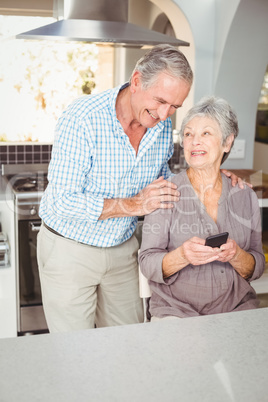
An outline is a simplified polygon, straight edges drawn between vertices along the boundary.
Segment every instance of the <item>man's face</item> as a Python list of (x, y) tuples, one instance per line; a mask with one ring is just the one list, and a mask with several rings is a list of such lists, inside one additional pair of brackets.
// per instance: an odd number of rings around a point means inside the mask
[(137, 71), (133, 76), (130, 87), (131, 93), (131, 104), (133, 116), (133, 119), (139, 122), (144, 128), (151, 128), (158, 124), (161, 121), (165, 120), (173, 114), (180, 107), (181, 107), (190, 90), (190, 85), (181, 79), (172, 77), (172, 76), (166, 73), (160, 73), (155, 83), (149, 89), (142, 89), (140, 75)]

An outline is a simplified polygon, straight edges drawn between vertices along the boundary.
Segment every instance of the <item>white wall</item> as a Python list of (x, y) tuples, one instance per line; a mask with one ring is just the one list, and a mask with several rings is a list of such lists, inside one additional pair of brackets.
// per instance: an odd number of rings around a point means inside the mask
[(261, 87), (268, 60), (268, 0), (242, 0), (239, 4), (231, 24), (222, 54), (222, 57), (214, 90), (216, 94), (225, 98), (230, 102), (235, 109), (238, 115), (239, 125), (240, 130), (239, 137), (246, 140), (246, 154), (244, 160), (233, 160), (226, 163), (229, 168), (253, 168), (253, 163), (255, 130), (256, 114)]
[(215, 61), (214, 76), (214, 80), (213, 84), (215, 85), (217, 78), (223, 54), (225, 43), (229, 33), (231, 23), (236, 12), (239, 4), (241, 0), (225, 0), (224, 2), (221, 0), (216, 0), (216, 14), (217, 28), (215, 34)]
[(261, 86), (268, 61), (268, 0), (213, 0), (209, 1), (191, 0), (174, 0), (188, 19), (193, 33), (196, 51), (195, 80), (195, 87), (194, 100), (198, 100), (203, 96), (210, 93), (226, 98), (234, 108), (238, 115), (240, 131), (239, 137), (246, 140), (246, 153), (244, 159), (234, 160), (227, 160), (223, 167), (240, 169), (253, 167), (253, 161), (256, 113)]
[[(190, 48), (181, 48), (188, 58), (192, 66), (195, 75), (193, 89), (190, 99), (186, 103), (183, 112), (204, 95), (213, 94), (225, 98), (234, 108), (238, 115), (240, 132), (238, 137), (246, 141), (245, 159), (234, 159), (225, 161), (224, 168), (249, 169), (253, 168), (256, 111), (261, 87), (268, 62), (268, 0), (134, 0), (130, 0), (132, 22), (149, 27), (152, 20), (158, 12), (165, 12), (171, 22), (177, 37), (190, 42)], [(134, 61), (139, 57), (137, 51), (131, 51), (127, 56), (127, 66), (133, 68)]]
[(173, 0), (183, 12), (189, 22), (192, 31), (194, 43), (190, 43), (190, 45), (195, 47), (194, 85), (194, 103), (206, 94), (211, 94), (213, 90), (214, 62), (215, 54), (214, 48), (215, 42), (216, 21), (215, 18), (215, 1), (213, 0), (208, 1), (198, 0)]

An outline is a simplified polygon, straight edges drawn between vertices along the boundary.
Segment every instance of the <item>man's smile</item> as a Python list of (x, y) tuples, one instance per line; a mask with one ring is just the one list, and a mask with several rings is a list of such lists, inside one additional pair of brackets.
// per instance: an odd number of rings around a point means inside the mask
[(149, 114), (153, 119), (157, 120), (157, 116), (156, 118), (148, 109), (146, 109)]

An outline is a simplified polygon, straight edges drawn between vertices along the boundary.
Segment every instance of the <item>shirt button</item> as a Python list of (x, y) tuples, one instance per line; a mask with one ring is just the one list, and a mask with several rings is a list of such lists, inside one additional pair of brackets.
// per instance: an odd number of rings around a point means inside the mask
[(221, 270), (221, 273), (224, 273), (224, 270)]

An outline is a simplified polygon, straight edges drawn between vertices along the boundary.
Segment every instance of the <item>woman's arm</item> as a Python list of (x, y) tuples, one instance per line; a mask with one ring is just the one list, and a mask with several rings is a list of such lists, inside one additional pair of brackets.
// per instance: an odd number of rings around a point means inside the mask
[(183, 246), (181, 246), (176, 249), (166, 254), (163, 259), (162, 264), (163, 277), (166, 278), (170, 276), (179, 271), (189, 264), (189, 262), (184, 255)]
[(253, 256), (249, 253), (240, 248), (237, 244), (236, 247), (236, 252), (234, 256), (229, 262), (233, 267), (239, 274), (241, 276), (245, 279), (249, 279), (252, 275), (254, 271), (255, 267), (255, 260)]
[(250, 279), (254, 271), (255, 267), (255, 260), (252, 254), (240, 248), (234, 240), (229, 239), (227, 243), (221, 246), (220, 251), (219, 257), (219, 261), (224, 262), (229, 262), (232, 266), (238, 273), (241, 276), (245, 279)]
[(213, 261), (218, 260), (220, 251), (218, 248), (213, 248), (204, 246), (206, 240), (196, 237), (194, 237), (184, 242), (181, 246), (174, 250), (169, 252), (164, 256), (162, 266), (163, 274), (164, 278), (168, 277), (179, 271), (189, 264), (194, 265), (201, 265), (209, 263)]
[(230, 239), (225, 244), (220, 247), (219, 261), (225, 262), (229, 262), (238, 273), (240, 275), (247, 280), (255, 280), (261, 276), (265, 267), (265, 259), (262, 248), (262, 237), (261, 216), (257, 196), (252, 190), (250, 193), (251, 201), (251, 209), (250, 214), (251, 220), (250, 229), (251, 227), (249, 248), (246, 250), (241, 249), (235, 241)]
[(145, 216), (142, 232), (142, 241), (139, 256), (139, 263), (141, 271), (147, 279), (151, 280), (157, 283), (166, 284), (165, 280), (163, 276), (162, 263), (165, 256), (168, 253), (169, 243), (170, 223), (172, 219), (172, 210), (168, 209), (162, 209)]

